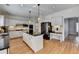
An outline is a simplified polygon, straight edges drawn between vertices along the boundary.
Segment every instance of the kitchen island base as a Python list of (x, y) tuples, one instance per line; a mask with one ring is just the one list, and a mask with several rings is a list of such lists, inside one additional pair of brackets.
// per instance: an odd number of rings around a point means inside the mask
[(43, 35), (42, 34), (40, 35), (34, 35), (36, 36), (25, 33), (23, 33), (23, 40), (35, 53), (43, 48)]

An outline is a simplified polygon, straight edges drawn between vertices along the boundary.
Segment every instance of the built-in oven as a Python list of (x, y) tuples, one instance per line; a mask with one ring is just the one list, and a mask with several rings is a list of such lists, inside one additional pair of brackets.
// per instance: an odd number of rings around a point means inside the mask
[(33, 34), (33, 25), (29, 25), (29, 34)]

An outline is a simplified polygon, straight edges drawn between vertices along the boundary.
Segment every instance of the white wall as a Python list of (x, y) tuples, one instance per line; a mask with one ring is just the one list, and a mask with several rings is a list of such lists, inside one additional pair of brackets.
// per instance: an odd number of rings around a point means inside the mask
[(65, 27), (64, 32), (64, 36), (67, 37), (68, 35), (68, 19), (65, 19), (64, 24), (64, 29)]
[(79, 6), (78, 6), (76, 7), (75, 7), (68, 9), (58, 12), (57, 12), (53, 14), (51, 14), (45, 17), (45, 19), (50, 19), (52, 17), (59, 16), (63, 16), (63, 18), (74, 17), (79, 17)]

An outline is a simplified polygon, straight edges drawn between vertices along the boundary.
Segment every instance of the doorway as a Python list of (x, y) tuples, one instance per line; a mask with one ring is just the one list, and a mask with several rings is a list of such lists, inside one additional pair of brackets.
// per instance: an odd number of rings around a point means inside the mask
[(68, 40), (73, 41), (73, 43), (77, 35), (76, 28), (76, 24), (78, 21), (78, 17), (73, 17), (71, 18), (65, 18), (64, 21), (64, 27), (65, 39)]
[(50, 32), (52, 32), (52, 29), (51, 22), (42, 22), (41, 25), (41, 34), (44, 34), (43, 39), (49, 40), (50, 38)]

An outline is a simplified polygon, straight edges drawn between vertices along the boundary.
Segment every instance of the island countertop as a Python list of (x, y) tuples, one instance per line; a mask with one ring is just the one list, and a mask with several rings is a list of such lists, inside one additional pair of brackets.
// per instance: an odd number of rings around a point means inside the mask
[(27, 32), (23, 32), (30, 35), (35, 36), (44, 35), (40, 33), (36, 34), (30, 34)]

